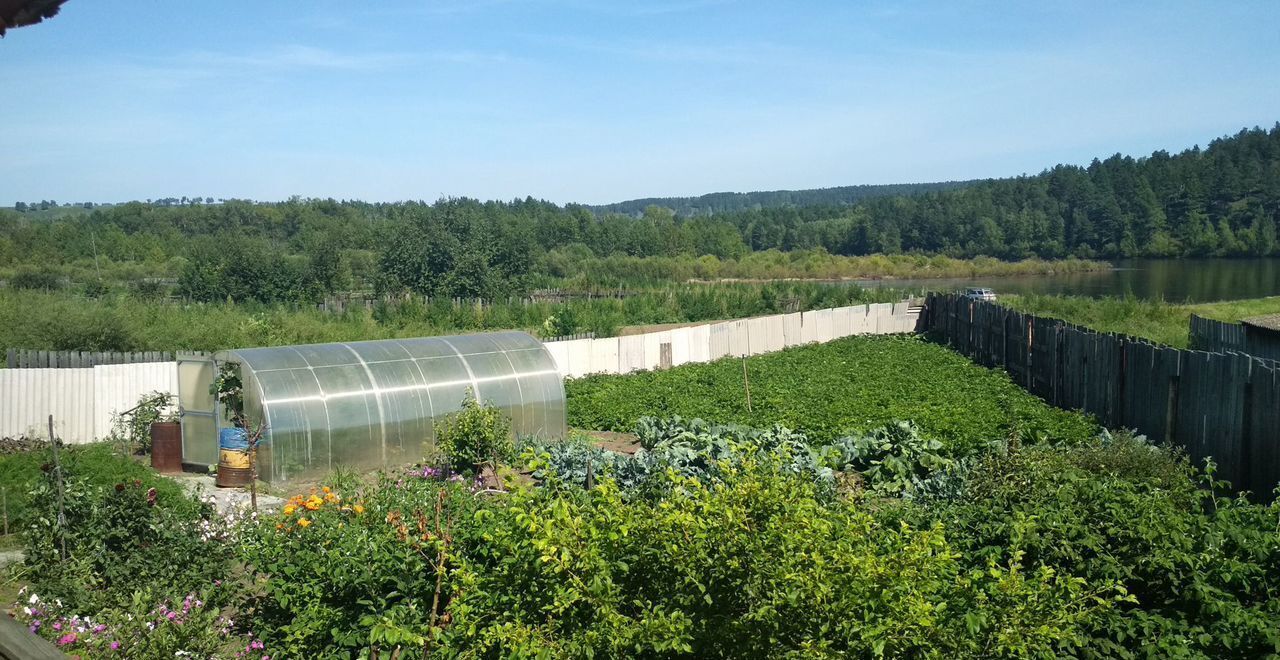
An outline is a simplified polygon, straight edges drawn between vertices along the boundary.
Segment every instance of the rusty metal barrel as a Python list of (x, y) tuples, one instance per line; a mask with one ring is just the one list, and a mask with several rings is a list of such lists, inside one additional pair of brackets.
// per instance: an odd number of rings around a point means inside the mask
[(182, 472), (183, 453), (181, 427), (178, 422), (155, 422), (150, 425), (151, 449), (151, 465), (157, 472), (166, 473), (178, 473)]
[(252, 480), (252, 473), (250, 462), (252, 458), (248, 443), (248, 434), (243, 428), (224, 428), (219, 432), (219, 461), (215, 483), (219, 487), (240, 487), (248, 485)]

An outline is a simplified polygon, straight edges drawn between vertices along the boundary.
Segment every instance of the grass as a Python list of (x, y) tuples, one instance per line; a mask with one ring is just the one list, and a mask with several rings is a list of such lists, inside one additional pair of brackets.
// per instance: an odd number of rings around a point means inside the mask
[(1190, 316), (1193, 314), (1222, 321), (1233, 322), (1252, 316), (1280, 313), (1280, 297), (1274, 297), (1196, 304), (1175, 304), (1131, 298), (1093, 298), (1069, 296), (1009, 295), (1001, 298), (1001, 303), (1015, 309), (1040, 316), (1053, 317), (1100, 331), (1131, 335), (1175, 347), (1184, 348), (1188, 346)]
[(957, 259), (941, 255), (907, 254), (850, 256), (834, 255), (820, 249), (787, 251), (769, 250), (749, 253), (737, 259), (719, 259), (713, 256), (635, 257), (617, 255), (579, 260), (564, 264), (562, 274), (574, 281), (587, 284), (600, 281), (727, 280), (807, 280), (949, 278), (1073, 273), (1108, 270), (1113, 267), (1107, 262), (1076, 259), (1054, 260), (1029, 259), (1018, 261), (1006, 261), (988, 257)]
[(417, 300), (336, 314), (302, 306), (225, 303), (187, 304), (142, 299), (119, 293), (92, 299), (66, 292), (0, 290), (0, 348), (61, 350), (144, 351), (203, 350), (470, 333), (503, 329), (519, 329), (542, 335), (549, 317), (556, 316), (573, 332), (593, 332), (598, 336), (610, 336), (626, 325), (715, 320), (901, 299), (897, 291), (808, 283), (763, 284), (669, 285), (619, 299), (577, 299), (567, 303), (504, 302), (480, 308), (440, 300), (426, 306)]
[(1008, 435), (1015, 430), (1065, 440), (1081, 440), (1097, 432), (1096, 422), (1080, 414), (1056, 410), (1013, 384), (1004, 373), (976, 366), (961, 355), (914, 337), (871, 336), (850, 338), (749, 358), (747, 363), (752, 404), (747, 408), (742, 359), (730, 358), (707, 364), (691, 364), (668, 370), (624, 375), (600, 375), (567, 381), (569, 423), (577, 428), (630, 432), (639, 418), (646, 415), (696, 417), (715, 422), (765, 427), (777, 422), (804, 432), (816, 440), (832, 440), (851, 430), (867, 430), (897, 420), (913, 420), (923, 431), (962, 451)]

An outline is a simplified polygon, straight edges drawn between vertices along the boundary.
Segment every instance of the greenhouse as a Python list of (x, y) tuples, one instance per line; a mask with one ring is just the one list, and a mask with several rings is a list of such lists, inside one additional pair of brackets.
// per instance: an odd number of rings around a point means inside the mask
[[(511, 421), (512, 430), (519, 436), (563, 437), (566, 429), (565, 393), (554, 360), (540, 341), (520, 331), (469, 335), (228, 350), (204, 359), (187, 358), (179, 362), (180, 400), (182, 407), (184, 461), (208, 466), (218, 462), (219, 430), (231, 427), (238, 407), (251, 425), (266, 424), (258, 449), (258, 473), (263, 480), (280, 481), (342, 467), (383, 467), (419, 461), (433, 445), (435, 421), (459, 410), (469, 390), (481, 401), (499, 407)], [(236, 405), (229, 405), (231, 391)]]

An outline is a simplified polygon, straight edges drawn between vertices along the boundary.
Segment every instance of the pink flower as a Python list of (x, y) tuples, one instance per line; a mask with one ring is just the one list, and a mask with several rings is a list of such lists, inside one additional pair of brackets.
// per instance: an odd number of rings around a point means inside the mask
[(109, 646), (111, 650), (119, 650), (121, 646), (120, 642), (118, 641), (112, 641)]
[(77, 641), (77, 637), (75, 633), (68, 633), (59, 639), (56, 643), (60, 646), (64, 646), (75, 643)]
[(53, 630), (56, 631), (60, 631), (62, 630), (62, 626), (61, 622), (55, 622), (52, 626)]
[(98, 624), (91, 630), (95, 634), (99, 634), (105, 631), (108, 627), (104, 624)]

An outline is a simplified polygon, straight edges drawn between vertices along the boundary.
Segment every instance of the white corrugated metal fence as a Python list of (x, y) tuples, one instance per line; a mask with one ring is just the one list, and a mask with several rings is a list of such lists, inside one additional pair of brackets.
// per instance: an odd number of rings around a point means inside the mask
[[(579, 377), (595, 373), (628, 373), (714, 360), (729, 356), (757, 355), (807, 343), (822, 342), (857, 334), (913, 333), (920, 310), (905, 302), (896, 304), (874, 304), (734, 320), (621, 337), (557, 341), (545, 343), (563, 377)], [(83, 443), (108, 436), (114, 414), (133, 408), (140, 397), (155, 391), (177, 394), (178, 380), (175, 361), (94, 366), (90, 368), (0, 369), (0, 436), (47, 435), (47, 416), (54, 415), (56, 433), (66, 442)]]

